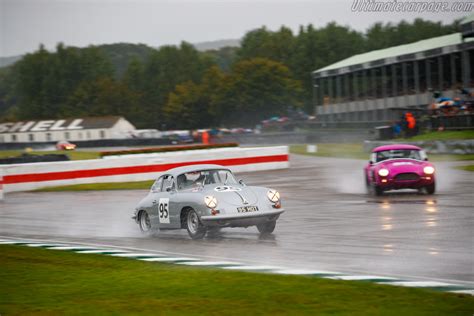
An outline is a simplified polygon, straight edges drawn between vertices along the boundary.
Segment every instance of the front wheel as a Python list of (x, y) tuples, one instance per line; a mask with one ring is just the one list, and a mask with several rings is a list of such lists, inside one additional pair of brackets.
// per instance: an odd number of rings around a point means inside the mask
[(376, 196), (379, 196), (383, 195), (384, 190), (379, 186), (378, 185), (374, 185), (374, 192)]
[(384, 190), (382, 190), (384, 189), (376, 184), (371, 184), (370, 186), (370, 190), (373, 195), (378, 196), (384, 195), (383, 194)]
[(146, 234), (148, 234), (151, 232), (152, 228), (150, 219), (148, 214), (146, 211), (142, 211), (139, 213), (138, 220), (139, 226), (141, 231)]
[(258, 224), (257, 227), (258, 231), (262, 234), (271, 234), (274, 230), (276, 225), (276, 221), (271, 221), (266, 223)]
[(201, 239), (205, 236), (206, 232), (206, 228), (202, 225), (196, 212), (192, 209), (190, 209), (187, 214), (186, 217), (186, 226), (189, 236), (193, 239)]
[(427, 194), (431, 194), (430, 195), (435, 193), (435, 183), (433, 183), (431, 184), (427, 186), (426, 185), (426, 190)]
[(370, 182), (367, 176), (365, 176), (365, 180), (366, 190), (369, 195), (371, 193)]

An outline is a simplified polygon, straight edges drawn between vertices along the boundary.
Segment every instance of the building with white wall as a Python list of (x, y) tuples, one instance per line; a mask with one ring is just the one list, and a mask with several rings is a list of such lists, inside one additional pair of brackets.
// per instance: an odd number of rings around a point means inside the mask
[(80, 141), (110, 139), (121, 139), (133, 137), (135, 131), (135, 127), (123, 117), (115, 116), (109, 116), (105, 117), (98, 117), (76, 118), (53, 120), (47, 120), (0, 123), (0, 143), (23, 143), (46, 142), (54, 142), (66, 140), (69, 141)]

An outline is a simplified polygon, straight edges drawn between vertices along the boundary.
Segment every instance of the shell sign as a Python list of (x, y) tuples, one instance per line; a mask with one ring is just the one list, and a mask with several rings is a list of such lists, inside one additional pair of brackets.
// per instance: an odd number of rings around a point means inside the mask
[(72, 120), (52, 120), (32, 121), (22, 122), (8, 123), (4, 123), (0, 124), (0, 133), (30, 132), (52, 131), (75, 130), (80, 130), (85, 128), (82, 125), (84, 119), (74, 119)]

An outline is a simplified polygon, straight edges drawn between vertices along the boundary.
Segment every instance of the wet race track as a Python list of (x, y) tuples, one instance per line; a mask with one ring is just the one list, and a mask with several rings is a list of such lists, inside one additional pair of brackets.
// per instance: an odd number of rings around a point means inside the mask
[(130, 217), (137, 202), (146, 195), (146, 191), (123, 191), (40, 193), (21, 193), (9, 194), (4, 202), (0, 203), (0, 235), (138, 248), (150, 251), (164, 251), (182, 255), (292, 268), (317, 269), (350, 273), (369, 274), (424, 280), (435, 280), (474, 284), (474, 232), (473, 228), (474, 178), (469, 172), (453, 169), (454, 163), (436, 163), (438, 174), (438, 192), (432, 196), (418, 194), (412, 191), (389, 193), (381, 197), (367, 196), (361, 170), (366, 161), (342, 159), (291, 156), (291, 169), (285, 170), (238, 174), (247, 184), (268, 186), (280, 190), (286, 212), (279, 218), (274, 235), (261, 239), (255, 227), (244, 229), (225, 229), (217, 236), (196, 241), (190, 239), (185, 230), (163, 232), (154, 237), (142, 236), (138, 227)]

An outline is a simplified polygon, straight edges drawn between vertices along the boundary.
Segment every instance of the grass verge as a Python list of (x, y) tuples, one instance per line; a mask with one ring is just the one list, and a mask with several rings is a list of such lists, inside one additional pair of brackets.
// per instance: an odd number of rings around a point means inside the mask
[(430, 132), (418, 135), (414, 137), (405, 139), (405, 140), (410, 141), (424, 141), (447, 140), (457, 140), (474, 139), (474, 130), (464, 130), (462, 131), (438, 131)]
[(460, 166), (457, 168), (462, 170), (474, 172), (474, 165), (467, 165), (465, 166)]
[[(318, 151), (315, 153), (307, 153), (306, 149), (306, 145), (290, 145), (290, 153), (323, 157), (347, 158), (354, 159), (358, 159), (369, 160), (369, 153), (365, 152), (363, 148), (362, 144), (335, 144), (318, 144)], [(429, 157), (431, 161), (455, 161), (474, 160), (474, 154), (456, 155), (435, 154), (431, 154)]]
[(35, 190), (35, 192), (49, 192), (72, 191), (81, 191), (104, 190), (143, 190), (141, 189), (149, 190), (153, 184), (154, 180), (147, 181), (126, 182), (108, 183), (102, 183), (84, 184), (61, 186), (51, 187)]
[(467, 295), (443, 293), (430, 290), (378, 285), (366, 282), (338, 281), (310, 277), (274, 275), (216, 270), (203, 268), (191, 268), (167, 264), (149, 263), (127, 259), (40, 249), (33, 249), (20, 246), (1, 245), (0, 278), (0, 313), (7, 315), (23, 314), (111, 314), (222, 315), (289, 315), (341, 314), (360, 315), (470, 315), (474, 307), (474, 297)]
[[(78, 160), (97, 159), (101, 158), (99, 152), (89, 151), (32, 151), (27, 154), (36, 155), (59, 154), (64, 154), (68, 155), (71, 160)], [(15, 157), (19, 156), (26, 152), (22, 150), (9, 150), (5, 151), (0, 151), (0, 158), (4, 158)]]
[(350, 158), (353, 159), (368, 159), (369, 154), (364, 151), (362, 144), (346, 143), (348, 144), (334, 143), (322, 143), (317, 145), (317, 149), (318, 149), (316, 153), (307, 153), (306, 149), (306, 145), (290, 145), (290, 153), (316, 156), (325, 157)]

